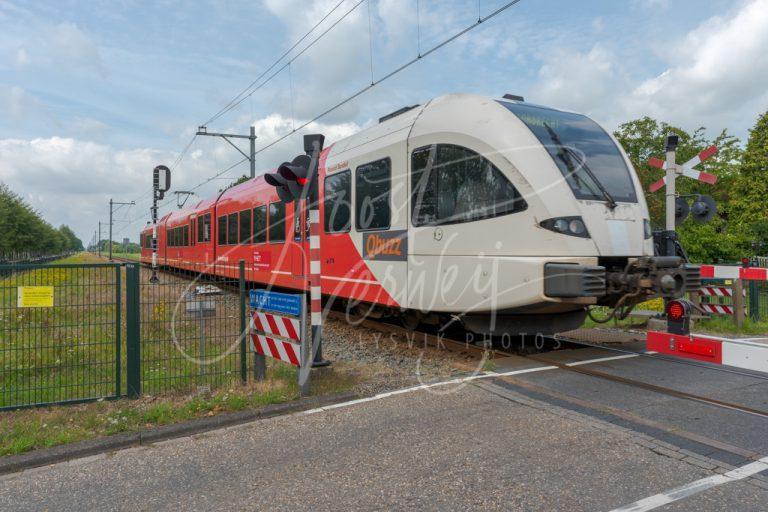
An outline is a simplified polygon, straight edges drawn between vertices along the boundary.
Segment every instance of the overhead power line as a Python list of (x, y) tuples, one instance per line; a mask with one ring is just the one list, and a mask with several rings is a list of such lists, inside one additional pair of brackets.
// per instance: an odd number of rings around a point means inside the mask
[[(520, 0), (511, 0), (484, 17), (478, 16), (477, 20), (459, 31), (428, 49), (422, 53), (420, 47), (418, 55), (380, 78), (363, 87), (354, 93), (307, 121), (257, 150), (254, 155), (257, 155), (277, 144), (360, 96), (369, 90), (401, 72), (417, 62), (433, 53), (520, 2)], [(254, 81), (228, 104), (204, 124), (206, 125), (230, 111), (262, 87), (283, 70), (357, 8), (364, 0), (359, 0), (356, 4), (309, 44), (254, 89), (250, 90), (260, 78)], [(195, 190), (219, 177), (249, 159), (244, 158), (191, 188), (190, 190)], [(341, 1), (319, 22), (288, 51), (260, 76), (262, 77), (314, 30), (325, 19), (341, 5)], [(176, 167), (194, 141), (194, 137), (174, 163)], [(129, 225), (144, 218), (144, 217), (131, 221)], [(167, 201), (160, 206), (168, 205)]]
[[(258, 79), (249, 86), (248, 92), (241, 96), (237, 101), (231, 102), (231, 104), (220, 111), (203, 125), (207, 125), (224, 115), (235, 108), (252, 95), (263, 87), (288, 67), (293, 62), (313, 46), (343, 20), (358, 8), (365, 0), (359, 0), (355, 5), (335, 21), (314, 39), (278, 69), (259, 84), (257, 86)], [(260, 76), (264, 76), (267, 72), (261, 74)], [(274, 68), (274, 65), (269, 68)]]
[(231, 100), (219, 111), (203, 124), (208, 125), (223, 115), (234, 107), (236, 101), (238, 105), (245, 97), (241, 98), (243, 94), (247, 93), (250, 88), (254, 86), (257, 82), (271, 70), (302, 42), (335, 11), (343, 4), (345, 0), (341, 0), (327, 13), (287, 50), (245, 88)]
[(404, 70), (420, 60), (460, 37), (478, 26), (520, 2), (520, 0), (513, 0), (484, 17), (479, 17), (477, 21), (469, 25), (448, 38), (430, 48), (416, 57), (378, 79), (363, 87), (348, 97), (287, 133), (264, 146), (255, 152), (255, 156), (259, 154), (289, 137), (292, 135), (358, 97), (372, 88)]
[[(301, 37), (254, 80), (231, 100), (219, 111), (215, 114), (203, 125), (207, 125), (214, 121), (240, 104), (243, 100), (252, 95), (254, 91), (243, 97), (254, 85), (278, 64), (309, 36), (343, 4), (347, 0), (341, 0), (330, 10)], [(179, 154), (170, 167), (172, 171), (178, 167), (194, 143), (198, 135), (194, 134)], [(363, 0), (362, 0), (333, 24), (331, 28), (337, 24), (359, 5)], [(301, 51), (303, 52), (316, 43), (319, 38), (317, 38), (305, 48)], [(328, 29), (321, 34), (320, 38), (328, 32)], [(138, 197), (134, 200), (139, 201), (142, 197)], [(151, 198), (142, 202), (147, 202)]]

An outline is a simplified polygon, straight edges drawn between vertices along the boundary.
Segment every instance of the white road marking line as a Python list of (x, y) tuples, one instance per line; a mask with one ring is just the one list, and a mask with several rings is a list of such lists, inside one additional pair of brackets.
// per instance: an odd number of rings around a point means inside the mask
[(567, 366), (577, 366), (581, 365), (601, 362), (639, 357), (640, 354), (628, 354), (624, 355), (621, 355), (589, 360), (583, 361), (579, 361), (565, 364)]
[(715, 475), (703, 478), (682, 486), (673, 489), (667, 492), (648, 497), (630, 504), (613, 510), (612, 512), (639, 512), (648, 511), (656, 508), (693, 495), (723, 484), (744, 479), (767, 469), (768, 469), (768, 456), (764, 458), (733, 470), (721, 475)]
[(382, 399), (401, 394), (442, 386), (454, 384), (459, 384), (485, 378), (494, 378), (535, 372), (556, 369), (556, 366), (544, 366), (498, 373), (496, 372), (487, 372), (471, 376), (415, 386), (382, 393), (372, 396), (339, 403), (304, 411), (298, 414), (312, 414), (324, 411)]
[[(481, 374), (416, 386), (378, 394), (370, 397), (362, 398), (318, 408), (303, 411), (297, 414), (312, 414), (324, 411), (378, 400), (400, 394), (412, 392), (436, 387), (454, 384), (460, 384), (478, 379), (495, 378), (549, 370), (558, 369), (558, 366), (544, 366), (526, 369), (503, 372), (485, 372)], [(606, 361), (626, 359), (640, 356), (638, 354), (625, 354), (627, 355), (613, 356), (569, 363), (566, 366), (572, 366), (598, 363)]]

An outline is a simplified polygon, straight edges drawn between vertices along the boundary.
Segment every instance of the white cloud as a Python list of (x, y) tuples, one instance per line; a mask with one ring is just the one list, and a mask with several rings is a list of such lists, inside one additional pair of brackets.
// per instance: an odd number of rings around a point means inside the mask
[(584, 112), (602, 111), (611, 95), (623, 84), (622, 74), (616, 64), (614, 55), (602, 45), (596, 44), (586, 53), (563, 50), (552, 52), (539, 71), (537, 83), (532, 92), (532, 101)]
[[(119, 149), (87, 140), (59, 137), (30, 139), (0, 139), (0, 181), (25, 198), (53, 225), (69, 224), (86, 243), (99, 220), (106, 222), (108, 217), (107, 205), (110, 198), (121, 201), (137, 200), (138, 204), (130, 209), (123, 207), (116, 217), (115, 237), (128, 236), (135, 240), (148, 215), (152, 168), (161, 163), (170, 164), (177, 158), (175, 153), (149, 148)], [(200, 142), (175, 171), (172, 180), (172, 190), (190, 189), (239, 160), (240, 156), (234, 149), (216, 139), (206, 143)], [(294, 156), (301, 151), (301, 134), (317, 132), (324, 134), (329, 144), (359, 130), (359, 126), (350, 122), (337, 124), (313, 123), (284, 143), (278, 144), (261, 154), (257, 161), (257, 173), (263, 172)], [(274, 113), (254, 123), (259, 140), (273, 140), (290, 131), (293, 125), (290, 119)], [(196, 190), (203, 198), (212, 195), (226, 184), (226, 180), (215, 180)], [(246, 162), (225, 175), (232, 179), (249, 171)], [(124, 219), (139, 219), (127, 228)]]
[(712, 17), (681, 37), (679, 41), (667, 41), (664, 47), (675, 50), (665, 54), (669, 65), (654, 77), (643, 80), (629, 79), (631, 63), (622, 62), (605, 44), (597, 43), (587, 53), (562, 49), (551, 52), (540, 69), (538, 79), (530, 95), (532, 100), (591, 114), (611, 127), (634, 117), (649, 115), (690, 129), (703, 125), (714, 130), (729, 127), (734, 133), (744, 133), (756, 115), (768, 106), (768, 51), (768, 0), (753, 0), (742, 5), (727, 17)]
[[(265, 150), (257, 155), (257, 169), (265, 170), (273, 168), (283, 162), (291, 159), (298, 153), (303, 152), (303, 135), (311, 133), (322, 133), (326, 138), (326, 146), (359, 131), (361, 127), (354, 122), (332, 123), (312, 122), (308, 126), (292, 135), (285, 140)], [(264, 145), (290, 133), (296, 128), (304, 124), (307, 120), (294, 119), (275, 113), (257, 120), (253, 124), (257, 138), (257, 151)]]
[(26, 66), (30, 64), (30, 58), (28, 53), (24, 47), (17, 49), (15, 62), (17, 66), (21, 67)]
[(713, 17), (687, 34), (679, 44), (671, 45), (675, 59), (668, 68), (657, 76), (639, 83), (626, 101), (626, 108), (631, 111), (642, 110), (659, 117), (664, 116), (686, 124), (704, 124), (717, 121), (719, 126), (727, 126), (745, 114), (745, 108), (750, 113), (749, 122), (754, 115), (755, 103), (765, 105), (768, 75), (768, 0), (755, 0), (744, 5), (730, 18)]
[(74, 23), (52, 23), (42, 20), (37, 20), (24, 24), (19, 23), (11, 26), (10, 30), (0, 33), (0, 56), (5, 53), (7, 62), (18, 68), (27, 68), (34, 67), (69, 71), (83, 69), (94, 71), (103, 74), (105, 69), (102, 61), (101, 50), (94, 40)]

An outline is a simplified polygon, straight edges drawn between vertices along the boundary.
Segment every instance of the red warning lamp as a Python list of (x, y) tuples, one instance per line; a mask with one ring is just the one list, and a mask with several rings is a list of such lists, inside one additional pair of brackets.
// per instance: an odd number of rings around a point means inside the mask
[(670, 300), (667, 304), (665, 310), (667, 318), (667, 332), (674, 334), (686, 335), (690, 333), (690, 316), (693, 309), (693, 303), (684, 299)]
[(668, 319), (676, 320), (680, 320), (686, 313), (685, 308), (679, 301), (670, 301), (667, 307), (667, 315)]

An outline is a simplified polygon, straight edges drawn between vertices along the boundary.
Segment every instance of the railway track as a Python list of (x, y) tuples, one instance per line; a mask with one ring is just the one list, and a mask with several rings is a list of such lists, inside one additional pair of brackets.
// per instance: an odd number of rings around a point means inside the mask
[[(452, 338), (444, 334), (410, 330), (395, 324), (379, 320), (354, 316), (340, 311), (330, 310), (327, 316), (349, 324), (377, 331), (394, 337), (411, 344), (416, 338), (426, 346), (447, 350), (454, 353), (478, 358), (497, 359), (512, 356), (521, 357), (566, 371), (647, 390), (664, 395), (687, 400), (723, 409), (735, 411), (768, 419), (768, 412), (743, 405), (682, 391), (676, 389), (616, 375), (589, 368), (574, 362), (568, 363), (552, 360), (541, 353), (533, 354), (523, 351), (507, 350), (474, 344)], [(684, 360), (676, 359), (660, 355), (591, 343), (560, 336), (545, 338), (545, 341), (568, 346), (578, 346), (586, 348), (596, 348), (641, 357), (646, 357), (671, 363), (695, 366), (714, 371), (720, 371), (768, 381), (768, 377), (746, 372)], [(114, 260), (131, 263), (137, 263), (137, 259), (113, 258)], [(178, 277), (180, 273), (167, 270), (160, 271)], [(226, 286), (225, 282), (216, 284)]]
[[(648, 390), (653, 392), (725, 409), (732, 410), (768, 419), (768, 412), (742, 405), (696, 394), (684, 392), (676, 389), (615, 375), (586, 367), (575, 362), (567, 363), (553, 360), (542, 355), (500, 350), (494, 348), (490, 349), (426, 332), (419, 331), (418, 336), (424, 340), (428, 346), (446, 349), (455, 352), (488, 357), (492, 359), (513, 356), (521, 357), (566, 371)], [(389, 323), (351, 317), (355, 323), (381, 332), (393, 334), (406, 339), (412, 335), (412, 331)], [(674, 363), (686, 364), (686, 362), (630, 350), (617, 350), (629, 355), (644, 356)], [(547, 339), (561, 341), (569, 344), (602, 349), (611, 348), (570, 339), (553, 337)], [(732, 370), (729, 372), (764, 380), (768, 378), (750, 373)], [(330, 316), (342, 320), (347, 317), (341, 313), (333, 312)], [(698, 364), (691, 365), (717, 371), (721, 368)]]

